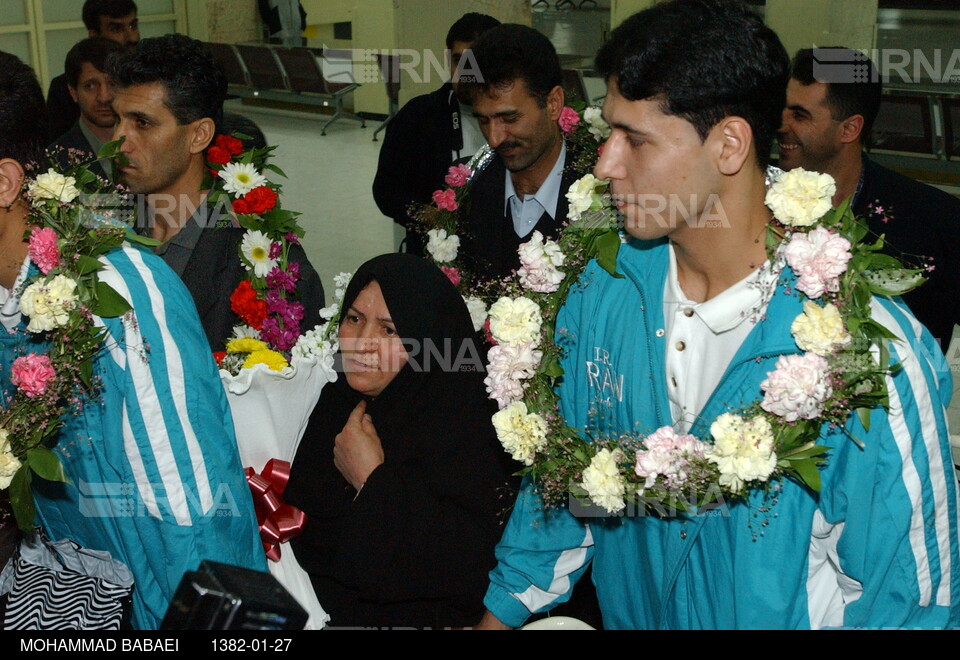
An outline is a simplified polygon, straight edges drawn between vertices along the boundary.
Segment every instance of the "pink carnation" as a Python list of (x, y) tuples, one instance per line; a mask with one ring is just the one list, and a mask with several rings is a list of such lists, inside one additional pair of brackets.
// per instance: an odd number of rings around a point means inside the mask
[(521, 382), (534, 376), (542, 358), (542, 351), (536, 350), (532, 344), (520, 345), (496, 345), (491, 348), (488, 354), (488, 360), (487, 375), (484, 381), (491, 399), (496, 400), (501, 409), (514, 402), (521, 400), (524, 391)]
[(690, 434), (679, 435), (670, 427), (666, 426), (659, 429), (644, 439), (645, 450), (637, 451), (635, 473), (646, 480), (643, 488), (650, 488), (655, 485), (658, 476), (663, 476), (666, 487), (670, 489), (684, 488), (688, 479), (688, 468), (692, 459), (703, 458), (707, 445)]
[(558, 122), (563, 133), (568, 134), (580, 123), (580, 115), (570, 107), (564, 106), (559, 117)]
[(458, 286), (461, 280), (461, 277), (458, 269), (451, 267), (440, 266), (441, 271), (445, 274), (454, 286)]
[(16, 359), (11, 366), (11, 381), (28, 397), (33, 398), (44, 393), (47, 386), (55, 377), (56, 373), (52, 366), (48, 356), (32, 353)]
[(464, 186), (472, 174), (472, 170), (464, 164), (459, 164), (450, 167), (444, 180), (447, 185), (454, 188)]
[(800, 419), (814, 419), (820, 416), (823, 410), (823, 406), (833, 393), (829, 380), (829, 364), (825, 358), (812, 352), (801, 355), (793, 355), (781, 356), (776, 363), (776, 367), (761, 384), (761, 388), (764, 392), (764, 398), (760, 405), (764, 410), (791, 422)]
[(35, 228), (32, 232), (29, 239), (29, 257), (36, 264), (43, 274), (46, 274), (59, 265), (60, 254), (58, 248), (56, 232), (51, 228)]
[(437, 207), (442, 210), (453, 211), (457, 211), (456, 195), (454, 189), (448, 189), (443, 191), (439, 190), (434, 192), (432, 196), (432, 200)]
[(826, 292), (835, 292), (839, 290), (839, 277), (847, 270), (847, 262), (851, 259), (850, 242), (842, 236), (821, 227), (817, 227), (806, 234), (798, 232), (794, 233), (785, 249), (786, 261), (798, 276), (797, 288), (811, 298), (818, 298)]

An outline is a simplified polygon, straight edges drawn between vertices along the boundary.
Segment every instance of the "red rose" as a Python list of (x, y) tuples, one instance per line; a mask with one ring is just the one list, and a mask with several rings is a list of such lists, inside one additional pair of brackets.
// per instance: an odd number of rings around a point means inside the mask
[(207, 151), (207, 158), (208, 162), (224, 165), (228, 164), (231, 160), (231, 156), (228, 151), (218, 146), (210, 146)]
[(215, 142), (215, 146), (225, 151), (232, 156), (241, 154), (244, 150), (243, 144), (239, 139), (226, 135), (217, 135)]
[(259, 298), (257, 292), (253, 289), (249, 280), (242, 280), (231, 296), (231, 309), (245, 322), (254, 329), (260, 330), (267, 315), (267, 303)]
[(268, 186), (259, 186), (246, 194), (243, 199), (248, 203), (249, 212), (261, 215), (271, 210), (276, 206), (278, 195), (273, 189)]
[(220, 366), (227, 354), (225, 351), (220, 351), (215, 353), (214, 351), (213, 356), (217, 365)]

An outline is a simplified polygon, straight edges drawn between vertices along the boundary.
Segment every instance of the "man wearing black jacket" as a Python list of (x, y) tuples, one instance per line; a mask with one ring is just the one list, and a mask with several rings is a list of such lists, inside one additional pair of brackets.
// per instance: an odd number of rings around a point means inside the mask
[[(780, 134), (780, 167), (787, 170), (798, 167), (830, 174), (836, 181), (835, 206), (851, 196), (854, 213), (865, 218), (872, 235), (885, 237), (884, 251), (913, 265), (929, 267), (927, 283), (902, 297), (920, 322), (929, 329), (944, 351), (948, 348), (955, 324), (960, 322), (960, 262), (953, 253), (960, 244), (960, 200), (948, 193), (905, 177), (872, 161), (864, 151), (881, 102), (881, 82), (871, 61), (861, 61), (858, 65), (869, 68), (862, 83), (840, 79), (847, 71), (827, 66), (816, 69), (814, 55), (827, 49), (801, 49), (794, 58)], [(854, 55), (849, 49), (831, 48), (830, 61), (842, 59), (844, 53)]]
[(422, 255), (423, 242), (419, 234), (409, 229), (410, 218), (407, 211), (412, 202), (430, 203), (433, 192), (441, 188), (448, 168), (455, 161), (472, 156), (485, 142), (468, 106), (463, 106), (457, 93), (459, 63), (464, 54), (481, 34), (500, 24), (495, 18), (477, 13), (467, 13), (453, 24), (446, 37), (446, 47), (450, 58), (451, 80), (434, 92), (411, 99), (388, 124), (380, 153), (377, 172), (373, 187), (374, 198), (381, 212), (407, 228), (406, 251)]
[[(140, 38), (136, 3), (132, 0), (86, 0), (82, 10), (82, 16), (89, 37), (103, 37), (119, 43), (125, 48), (132, 48), (137, 44)], [(46, 100), (49, 121), (50, 139), (54, 140), (71, 128), (80, 115), (80, 108), (69, 92), (67, 74), (62, 74), (51, 80)]]
[(547, 37), (530, 27), (505, 23), (478, 38), (473, 48), (475, 66), (480, 75), (477, 80), (461, 82), (461, 87), (472, 101), (473, 112), (494, 155), (489, 165), (473, 177), (469, 193), (469, 209), (461, 212), (461, 258), (478, 281), (503, 278), (520, 266), (517, 248), (537, 231), (547, 238), (555, 238), (566, 219), (568, 206), (565, 194), (577, 176), (567, 168), (567, 151), (558, 121), (564, 106), (561, 66), (555, 49)]

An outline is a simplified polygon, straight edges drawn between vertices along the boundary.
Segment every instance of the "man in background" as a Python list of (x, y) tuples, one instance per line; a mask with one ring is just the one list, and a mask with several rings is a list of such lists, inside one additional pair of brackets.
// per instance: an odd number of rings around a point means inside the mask
[[(85, 0), (82, 11), (82, 19), (90, 37), (102, 37), (116, 42), (126, 48), (134, 47), (140, 39), (137, 6), (133, 0)], [(80, 115), (80, 109), (69, 91), (66, 73), (52, 79), (47, 96), (47, 112), (49, 119), (50, 140), (55, 140), (70, 128)]]
[[(113, 138), (125, 137), (121, 150), (128, 163), (117, 170), (117, 179), (134, 193), (145, 196), (147, 216), (141, 229), (163, 243), (155, 250), (183, 280), (193, 296), (212, 351), (220, 351), (240, 320), (230, 308), (230, 296), (247, 273), (239, 256), (239, 247), (246, 230), (231, 225), (228, 217), (221, 217), (220, 209), (207, 207), (204, 179), (207, 172), (205, 151), (217, 135), (227, 84), (224, 73), (199, 42), (183, 35), (174, 34), (143, 40), (138, 46), (108, 61), (108, 72), (118, 86), (113, 106), (119, 120)], [(290, 261), (299, 262), (301, 278), (297, 286), (304, 309), (301, 328), (308, 329), (319, 323), (319, 311), (323, 305), (323, 291), (319, 277), (299, 245), (290, 245)]]
[[(945, 352), (948, 348), (955, 324), (960, 322), (960, 264), (954, 252), (960, 244), (960, 200), (944, 191), (918, 182), (877, 164), (863, 151), (870, 143), (871, 132), (881, 103), (881, 80), (872, 61), (847, 48), (819, 48), (799, 50), (793, 61), (779, 141), (781, 168), (788, 170), (798, 167), (830, 174), (837, 183), (834, 206), (850, 197), (854, 212), (865, 219), (874, 237), (885, 236), (884, 250), (910, 264), (933, 267), (926, 274), (930, 281), (902, 297), (918, 319), (929, 329)], [(854, 53), (858, 57), (857, 66), (869, 67), (863, 82), (852, 82), (847, 70), (835, 65), (818, 66), (815, 57), (827, 55), (835, 61), (849, 55), (845, 61), (853, 62)]]
[[(65, 74), (70, 94), (80, 109), (80, 116), (71, 128), (50, 145), (51, 154), (62, 168), (76, 164), (78, 159), (85, 162), (94, 158), (101, 147), (112, 139), (116, 118), (112, 108), (114, 86), (105, 72), (107, 58), (111, 53), (120, 52), (124, 49), (115, 41), (99, 37), (90, 37), (79, 42), (68, 52), (65, 63)], [(111, 180), (113, 173), (112, 161), (102, 160), (92, 165), (90, 169)]]
[(415, 254), (422, 254), (423, 242), (421, 235), (409, 228), (411, 219), (406, 211), (411, 203), (430, 203), (434, 191), (442, 188), (447, 169), (454, 161), (472, 156), (486, 143), (469, 106), (469, 99), (458, 93), (460, 62), (480, 35), (501, 23), (491, 16), (472, 12), (464, 15), (451, 26), (445, 38), (451, 79), (434, 92), (411, 99), (388, 123), (380, 154), (373, 190), (374, 199), (382, 213), (407, 228), (406, 251)]
[(520, 266), (517, 250), (537, 230), (547, 238), (555, 238), (567, 217), (568, 203), (565, 194), (577, 176), (567, 165), (569, 158), (558, 120), (564, 105), (561, 67), (555, 48), (546, 36), (527, 26), (506, 24), (484, 33), (475, 43), (472, 51), (477, 75), (474, 80), (460, 82), (463, 92), (471, 99), (472, 111), (494, 155), (487, 166), (475, 175), (470, 185), (470, 209), (461, 215), (461, 254), (470, 271), (481, 281), (504, 277)]

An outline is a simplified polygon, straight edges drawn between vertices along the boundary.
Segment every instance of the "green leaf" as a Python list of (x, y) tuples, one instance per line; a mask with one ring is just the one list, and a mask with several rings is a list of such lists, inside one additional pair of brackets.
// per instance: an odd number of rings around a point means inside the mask
[(162, 241), (138, 234), (128, 229), (125, 239), (130, 242), (152, 248), (161, 245)]
[(870, 418), (871, 412), (869, 408), (861, 407), (857, 409), (857, 413), (860, 421), (865, 430), (869, 433), (870, 427)]
[(118, 140), (111, 141), (103, 144), (97, 152), (97, 160), (108, 158), (112, 158), (120, 155), (120, 148), (125, 140), (125, 136), (121, 136)]
[(275, 165), (271, 164), (265, 164), (263, 167), (264, 170), (268, 170), (274, 172), (282, 177), (287, 178), (287, 176), (280, 168)]
[(77, 271), (79, 275), (83, 275), (100, 270), (105, 266), (98, 259), (82, 254), (77, 256), (76, 263)]
[(612, 230), (602, 234), (596, 239), (597, 259), (599, 265), (610, 274), (616, 278), (624, 277), (616, 272), (616, 260), (621, 244), (620, 238), (618, 232)]
[(558, 378), (564, 374), (564, 370), (563, 369), (555, 358), (551, 358), (546, 360), (541, 364), (540, 371), (549, 377), (554, 378)]
[(830, 450), (830, 447), (816, 445), (782, 456), (782, 458), (790, 462), (797, 462), (818, 456), (823, 454)]
[(810, 458), (805, 460), (797, 461), (792, 463), (793, 468), (802, 482), (815, 492), (820, 492), (821, 486), (821, 477), (815, 462)]
[(13, 477), (8, 490), (10, 502), (19, 528), (25, 532), (33, 532), (36, 513), (34, 499), (31, 490), (31, 470), (25, 462)]
[(130, 304), (118, 293), (110, 286), (103, 282), (98, 282), (96, 288), (96, 300), (91, 308), (91, 312), (95, 315), (106, 318), (112, 318), (120, 316), (131, 309)]
[(62, 463), (58, 455), (50, 449), (41, 446), (27, 451), (27, 457), (30, 468), (39, 476), (49, 481), (70, 483), (64, 471)]

